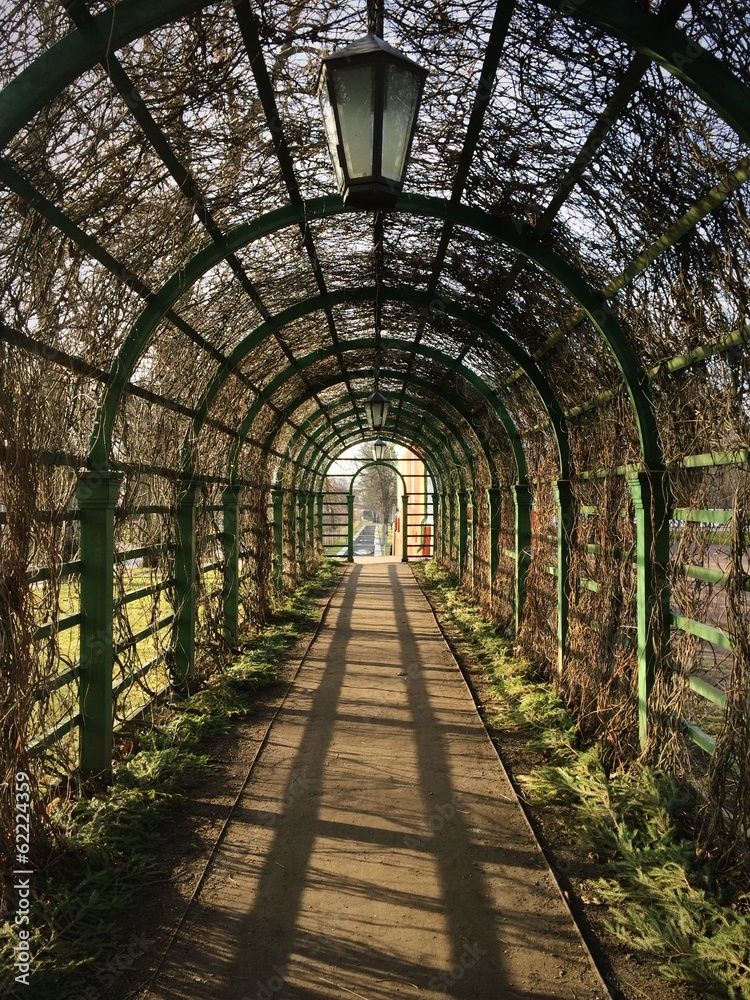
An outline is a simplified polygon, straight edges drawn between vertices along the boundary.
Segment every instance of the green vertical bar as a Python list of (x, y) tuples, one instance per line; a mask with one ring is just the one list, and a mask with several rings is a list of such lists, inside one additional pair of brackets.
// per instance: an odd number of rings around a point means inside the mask
[(455, 560), (456, 534), (456, 514), (455, 510), (456, 498), (456, 494), (452, 491), (448, 494), (449, 512), (449, 528), (448, 537), (449, 559), (452, 563)]
[(296, 493), (298, 533), (298, 561), (301, 575), (306, 577), (307, 571), (307, 499), (306, 494), (302, 492)]
[(463, 490), (457, 493), (458, 513), (458, 573), (459, 579), (463, 579), (466, 567), (467, 546), (468, 534), (467, 501), (467, 492)]
[(81, 550), (82, 568), (80, 581), (81, 605), (79, 709), (81, 717), (79, 735), (80, 768), (84, 777), (102, 777), (107, 780), (111, 777), (113, 713), (113, 622), (114, 512), (122, 479), (121, 475), (105, 471), (84, 473), (77, 483), (77, 499), (81, 520)]
[(575, 505), (571, 486), (568, 481), (561, 480), (556, 482), (554, 489), (557, 506), (558, 531), (557, 554), (557, 592), (558, 612), (557, 663), (558, 671), (561, 675), (564, 668), (567, 643), (572, 582), (570, 568), (571, 551), (574, 539), (575, 527)]
[(275, 590), (278, 595), (284, 591), (284, 491), (280, 488), (272, 490), (273, 513), (274, 559), (274, 580)]
[(298, 538), (297, 499), (297, 492), (293, 490), (287, 494), (287, 514), (289, 522), (289, 530), (291, 546), (292, 565), (291, 570), (296, 582), (297, 574), (299, 545)]
[(441, 560), (445, 560), (447, 551), (448, 529), (448, 511), (446, 501), (446, 495), (444, 491), (440, 496), (441, 519), (440, 550)]
[(489, 588), (490, 596), (494, 594), (495, 580), (500, 566), (500, 538), (502, 491), (496, 487), (489, 487), (487, 491), (487, 496), (489, 516)]
[(354, 562), (354, 494), (347, 494), (347, 562)]
[(314, 560), (318, 550), (316, 539), (315, 495), (311, 492), (307, 494), (307, 514), (308, 550), (309, 558)]
[(439, 502), (440, 498), (437, 492), (431, 493), (432, 509), (432, 520), (433, 524), (432, 533), (432, 559), (437, 558), (438, 552), (438, 533), (442, 539), (442, 530), (439, 531), (439, 520), (441, 508)]
[(516, 634), (520, 629), (526, 595), (528, 574), (531, 560), (531, 511), (532, 501), (530, 487), (526, 484), (515, 484), (513, 488), (514, 493), (515, 515), (516, 598), (515, 605), (515, 622)]
[(477, 530), (478, 530), (477, 519), (477, 510), (475, 502), (475, 495), (473, 489), (468, 491), (467, 504), (467, 528), (469, 523), (468, 518), (469, 510), (471, 514), (469, 538), (471, 543), (468, 549), (468, 567), (472, 582), (472, 586), (475, 582), (476, 556)]
[(635, 510), (637, 567), (637, 602), (639, 733), (641, 748), (645, 748), (649, 734), (648, 704), (657, 671), (666, 654), (670, 630), (670, 598), (667, 572), (669, 557), (669, 500), (666, 473), (662, 471), (628, 473), (628, 479)]
[(402, 562), (408, 562), (408, 505), (409, 495), (405, 493), (402, 498)]
[(318, 538), (318, 551), (321, 556), (325, 555), (324, 540), (323, 542), (324, 532), (324, 497), (322, 492), (317, 494), (317, 516)]
[(183, 693), (188, 693), (195, 673), (195, 638), (197, 619), (196, 592), (197, 571), (196, 564), (196, 510), (199, 494), (199, 484), (189, 481), (182, 481), (178, 493), (176, 524), (176, 547), (174, 565), (175, 621), (173, 625), (173, 651), (172, 680), (175, 687)]
[(238, 645), (239, 632), (239, 502), (242, 488), (230, 485), (222, 492), (223, 520), (222, 540), (225, 569), (223, 588), (224, 639), (229, 648), (234, 648)]

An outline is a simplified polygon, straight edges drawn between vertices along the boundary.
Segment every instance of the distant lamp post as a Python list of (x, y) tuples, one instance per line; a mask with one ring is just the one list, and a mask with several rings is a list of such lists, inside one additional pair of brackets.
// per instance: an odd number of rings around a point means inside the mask
[(389, 399), (377, 391), (367, 400), (366, 407), (367, 418), (371, 428), (376, 432), (380, 432), (384, 428), (389, 407)]
[(382, 438), (378, 438), (373, 445), (373, 449), (374, 459), (379, 462), (384, 460), (387, 456), (388, 446), (386, 442)]
[(402, 189), (424, 84), (428, 71), (375, 35), (370, 33), (362, 38), (324, 58), (318, 82), (318, 95), (322, 108), (329, 147), (339, 188), (347, 206), (375, 211), (392, 210)]

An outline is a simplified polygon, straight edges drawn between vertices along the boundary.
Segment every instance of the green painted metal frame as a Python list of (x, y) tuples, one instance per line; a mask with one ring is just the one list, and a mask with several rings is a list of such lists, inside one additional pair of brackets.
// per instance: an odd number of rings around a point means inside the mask
[[(312, 313), (339, 305), (394, 302), (413, 305), (424, 314), (447, 315), (476, 329), (507, 352), (524, 371), (537, 392), (554, 431), (560, 465), (560, 474), (567, 477), (569, 464), (568, 436), (564, 417), (551, 387), (536, 363), (520, 345), (482, 315), (451, 300), (406, 287), (366, 286), (341, 289), (323, 296), (318, 295), (302, 300), (261, 324), (236, 345), (205, 391), (196, 407), (197, 415), (190, 436), (196, 440), (211, 405), (228, 377), (265, 338), (284, 326)], [(495, 410), (507, 432), (515, 452), (519, 436), (500, 395), (489, 387), (483, 379), (448, 355), (428, 346), (381, 337), (374, 339), (375, 345), (404, 349), (406, 343), (413, 353), (441, 361), (477, 387), (480, 380), (483, 386), (481, 390)], [(347, 350), (350, 340), (340, 345)]]
[[(437, 456), (446, 450), (451, 462), (463, 478), (464, 469), (454, 448), (454, 441), (458, 443), (466, 464), (465, 469), (470, 472), (473, 462), (473, 455), (463, 434), (459, 433), (457, 426), (440, 411), (429, 413), (430, 422), (413, 420), (410, 416), (401, 421), (406, 431), (413, 430), (415, 436), (419, 435), (430, 446), (424, 448), (421, 441), (417, 444), (410, 438), (402, 434), (397, 436), (400, 440), (393, 438), (394, 441), (416, 449), (417, 453), (423, 451), (430, 459), (424, 463), (435, 479), (435, 471), (440, 471), (441, 478), (445, 477), (447, 467), (440, 462)], [(354, 441), (358, 439), (357, 435), (348, 435), (353, 415), (350, 410), (350, 414), (343, 414), (341, 419), (348, 422), (337, 425), (342, 434), (348, 432), (344, 440)], [(305, 442), (300, 453), (305, 456), (307, 450), (320, 434), (326, 435), (328, 429), (324, 427), (310, 435), (312, 442)], [(443, 438), (438, 428), (432, 429), (432, 419), (449, 433)], [(312, 468), (313, 476), (320, 475), (321, 458)], [(415, 408), (419, 413), (424, 404), (420, 402)], [(341, 454), (337, 453), (331, 460), (331, 464)], [(312, 470), (308, 469), (303, 475), (310, 475)], [(323, 441), (330, 440), (330, 431)], [(366, 398), (368, 393), (362, 393), (362, 398)], [(385, 432), (392, 437), (390, 429)]]
[[(455, 438), (464, 454), (467, 469), (471, 470), (474, 462), (474, 456), (466, 441), (464, 433), (457, 434), (457, 428), (454, 428)], [(467, 421), (471, 415), (460, 400), (456, 400), (451, 396), (444, 395), (442, 398), (444, 402), (449, 398), (451, 408)], [(339, 384), (343, 379), (337, 374), (318, 381), (319, 388), (328, 388)], [(434, 392), (434, 385), (418, 376), (411, 376), (412, 384), (421, 387), (430, 392)], [(492, 463), (491, 454), (484, 448), (482, 438), (477, 438), (490, 468), (490, 476), (492, 469)], [(441, 423), (448, 426), (452, 423), (440, 411), (429, 414), (433, 417), (438, 417)], [(352, 372), (352, 379), (365, 378), (371, 378), (371, 373), (368, 369), (361, 372)], [(315, 439), (312, 434), (309, 440), (305, 442), (299, 454), (304, 457), (308, 448), (312, 446)], [(385, 377), (396, 377), (401, 373), (397, 371), (381, 370), (381, 375)], [(289, 403), (291, 412), (307, 397), (301, 397)], [(236, 465), (232, 464), (230, 468), (230, 475), (235, 475)], [(238, 453), (231, 457), (235, 463)], [(322, 428), (319, 433), (323, 433), (326, 428)]]
[[(416, 448), (418, 453), (423, 450), (425, 455), (429, 455), (429, 461), (419, 454), (435, 481), (440, 481), (445, 474), (445, 468), (440, 466), (435, 455), (435, 448), (441, 449), (447, 446), (454, 464), (458, 462), (452, 443), (452, 435), (458, 432), (456, 426), (443, 415), (430, 413), (430, 417), (434, 416), (449, 433), (448, 438), (432, 437), (429, 431), (423, 436), (431, 441), (430, 450), (416, 445), (406, 436), (400, 434), (397, 443)], [(368, 392), (355, 393), (352, 398), (344, 397), (333, 407), (329, 408), (329, 413), (344, 408), (335, 414), (339, 422), (348, 420), (352, 414), (354, 405), (358, 399), (364, 400), (369, 396)], [(407, 397), (417, 413), (424, 409), (424, 403), (417, 397)], [(421, 431), (422, 424), (409, 420), (405, 430), (414, 430), (415, 434)], [(307, 430), (319, 419), (319, 415), (313, 413), (304, 423)], [(293, 435), (288, 444), (289, 451), (293, 452), (297, 442)], [(310, 467), (300, 474), (304, 477), (310, 475)], [(312, 436), (323, 431), (323, 428), (318, 428)], [(319, 469), (321, 461), (318, 460), (315, 468)], [(299, 473), (295, 465), (295, 476)], [(390, 430), (386, 433), (391, 434)]]
[[(239, 424), (236, 437), (230, 449), (229, 469), (234, 470), (241, 446), (255, 419), (268, 399), (279, 389), (301, 372), (332, 357), (341, 356), (347, 353), (374, 350), (379, 344), (382, 348), (410, 353), (415, 351), (429, 357), (434, 357), (459, 374), (484, 396), (489, 390), (480, 378), (431, 348), (416, 347), (407, 342), (382, 337), (347, 340), (341, 344), (320, 349), (298, 359), (294, 366), (288, 366), (264, 387), (264, 395), (251, 406)], [(528, 474), (523, 445), (514, 423), (501, 401), (490, 393), (489, 403), (493, 407), (509, 437), (519, 480), (525, 480)], [(471, 425), (471, 413), (460, 402), (455, 395), (442, 392), (441, 397), (463, 416), (482, 445), (488, 459), (491, 478), (494, 464), (491, 459), (489, 447), (484, 443), (483, 434)], [(414, 385), (420, 385), (434, 393), (434, 385), (412, 374), (409, 381)], [(381, 372), (381, 377), (401, 378), (404, 373), (395, 369)], [(360, 377), (371, 377), (371, 373), (360, 376), (350, 371), (350, 380)], [(342, 376), (330, 384), (343, 381)], [(317, 382), (318, 388), (323, 383)]]
[(222, 493), (223, 522), (222, 527), (222, 542), (225, 565), (222, 594), (224, 621), (224, 640), (229, 648), (236, 648), (239, 640), (239, 551), (240, 547), (239, 528), (239, 505), (242, 491), (241, 487), (229, 486)]
[[(498, 242), (512, 247), (560, 282), (585, 310), (615, 357), (633, 405), (640, 438), (644, 463), (650, 468), (661, 468), (661, 457), (651, 404), (648, 382), (631, 346), (605, 299), (586, 282), (582, 275), (548, 247), (483, 211), (418, 195), (402, 195), (395, 209), (424, 217), (448, 220), (483, 233)], [(182, 294), (207, 271), (233, 252), (264, 236), (300, 222), (302, 216), (311, 221), (345, 212), (343, 204), (337, 195), (310, 200), (299, 206), (284, 207), (234, 229), (221, 241), (204, 248), (164, 284), (140, 314), (113, 364), (105, 393), (99, 408), (91, 444), (90, 459), (93, 467), (105, 467), (108, 458), (114, 422), (124, 388), (157, 325)], [(290, 323), (296, 306), (282, 313)], [(262, 326), (269, 332), (278, 317)], [(303, 311), (310, 311), (307, 302)]]
[(113, 643), (114, 513), (122, 480), (121, 474), (92, 472), (81, 476), (77, 485), (77, 500), (81, 515), (81, 573), (80, 580), (82, 617), (80, 634), (79, 727), (79, 748), (81, 773), (86, 777), (101, 777), (107, 780), (111, 777), (114, 710), (113, 682), (114, 650)]
[[(118, 5), (116, 18), (108, 11), (94, 17), (85, 31), (72, 31), (39, 57), (0, 93), (0, 140), (5, 146), (14, 134), (66, 86), (112, 51), (156, 28), (186, 14), (200, 10), (209, 5), (209, 0), (155, 0), (144, 6), (137, 0), (124, 0)], [(728, 68), (680, 30), (662, 24), (650, 13), (622, 0), (542, 0), (552, 9), (596, 25), (633, 45), (636, 49), (659, 63), (699, 94), (746, 142), (750, 141), (750, 93)], [(637, 416), (645, 464), (657, 472), (661, 467), (655, 439), (643, 437), (642, 387), (636, 369), (625, 376)], [(106, 468), (109, 446), (105, 425), (99, 422), (93, 441), (91, 456), (92, 465)], [(115, 370), (109, 378), (116, 392), (118, 387), (118, 374)], [(110, 414), (113, 420), (118, 403), (116, 399)], [(637, 387), (639, 399), (633, 399), (632, 390)], [(103, 439), (106, 446), (103, 453), (100, 443)]]
[[(322, 455), (318, 460), (316, 476), (322, 484), (325, 480), (335, 459), (331, 460), (326, 455)], [(350, 435), (353, 444), (360, 439), (357, 420), (352, 417), (348, 423), (340, 426), (345, 438)], [(391, 438), (396, 444), (401, 444), (413, 450), (424, 461), (419, 452), (424, 450), (413, 445), (410, 438), (398, 434), (395, 438)], [(430, 463), (424, 462), (432, 479), (434, 477), (431, 470), (438, 460), (430, 455)], [(446, 468), (443, 473), (444, 478), (449, 476), (449, 472)], [(328, 458), (328, 464), (324, 469), (323, 466)], [(427, 436), (423, 434), (423, 438)]]
[[(319, 477), (325, 479), (325, 474), (321, 475), (319, 471), (321, 463), (319, 456), (316, 461), (313, 469), (308, 469), (302, 473), (303, 479), (312, 474), (314, 480)], [(339, 415), (340, 419), (349, 421), (346, 426), (348, 432), (351, 426), (351, 420), (353, 413), (352, 409), (346, 410), (342, 410)], [(419, 454), (428, 469), (433, 469), (437, 468), (434, 458), (430, 455), (429, 459), (425, 459)], [(412, 446), (406, 443), (411, 439), (403, 435), (399, 435), (399, 440), (394, 442), (396, 444), (404, 444), (408, 447)], [(290, 442), (290, 451), (296, 442), (292, 439)], [(412, 428), (416, 430), (418, 426), (415, 422), (411, 424)], [(342, 401), (343, 405), (349, 405), (351, 400)], [(281, 475), (281, 466), (280, 464), (277, 475)], [(312, 424), (315, 418), (312, 416), (309, 419)], [(436, 479), (435, 473), (433, 470), (430, 474)], [(427, 454), (425, 449), (420, 448), (419, 450)], [(335, 456), (332, 461), (336, 461)]]

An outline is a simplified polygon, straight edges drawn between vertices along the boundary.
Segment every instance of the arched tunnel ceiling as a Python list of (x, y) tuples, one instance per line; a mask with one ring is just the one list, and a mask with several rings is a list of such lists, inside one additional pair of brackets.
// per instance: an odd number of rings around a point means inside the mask
[[(354, 437), (369, 438), (361, 407), (348, 405), (377, 384), (393, 398), (390, 432), (432, 453), (425, 428), (432, 418), (446, 418), (487, 462), (486, 482), (520, 477), (545, 465), (566, 477), (569, 457), (579, 471), (594, 462), (598, 425), (619, 421), (615, 461), (639, 461), (656, 468), (673, 454), (679, 429), (663, 430), (675, 398), (654, 379), (657, 366), (746, 328), (749, 230), (745, 184), (750, 170), (750, 5), (740, 1), (466, 0), (384, 7), (384, 37), (430, 69), (403, 200), (386, 216), (341, 210), (314, 91), (321, 56), (365, 33), (365, 4), (177, 0), (63, 1), (60, 5), (8, 4), (0, 14), (2, 36), (0, 109), (3, 265), (2, 340), (54, 364), (48, 371), (18, 364), (12, 374), (54, 397), (63, 385), (67, 402), (45, 413), (44, 444), (94, 464), (135, 455), (176, 469), (185, 460), (214, 475), (258, 461), (253, 448), (267, 447), (276, 460), (302, 453), (306, 420), (329, 427), (331, 455)], [(237, 447), (237, 432), (247, 436), (246, 458)]]

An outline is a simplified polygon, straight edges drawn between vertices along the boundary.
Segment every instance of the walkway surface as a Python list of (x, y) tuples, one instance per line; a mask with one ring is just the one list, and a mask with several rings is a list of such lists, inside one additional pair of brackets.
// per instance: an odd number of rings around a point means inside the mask
[(593, 999), (607, 996), (485, 733), (469, 693), (409, 567), (390, 560), (365, 559), (350, 568), (280, 712), (202, 888), (148, 996), (160, 1000), (323, 1000), (459, 997), (468, 1000)]

